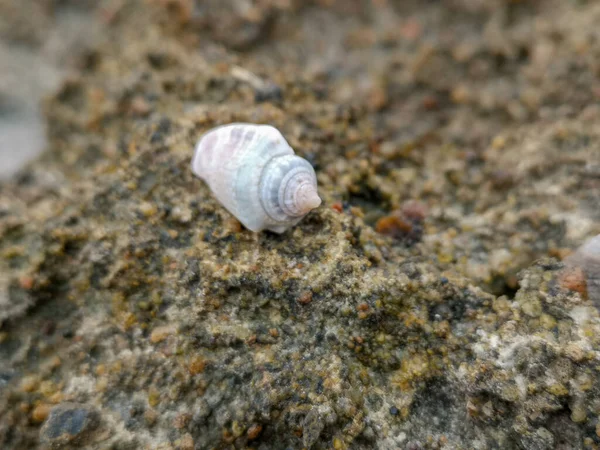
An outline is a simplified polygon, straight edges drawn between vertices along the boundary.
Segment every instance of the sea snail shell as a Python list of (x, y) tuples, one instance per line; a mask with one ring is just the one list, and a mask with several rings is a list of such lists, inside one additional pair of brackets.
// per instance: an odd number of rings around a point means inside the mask
[(267, 229), (280, 234), (297, 223), (309, 212), (320, 205), (321, 200), (317, 192), (316, 174), (308, 161), (296, 155), (279, 131), (271, 126), (240, 123), (235, 123), (215, 128), (203, 135), (197, 144), (192, 163), (192, 170), (195, 175), (204, 180), (220, 203), (248, 229), (255, 232)]

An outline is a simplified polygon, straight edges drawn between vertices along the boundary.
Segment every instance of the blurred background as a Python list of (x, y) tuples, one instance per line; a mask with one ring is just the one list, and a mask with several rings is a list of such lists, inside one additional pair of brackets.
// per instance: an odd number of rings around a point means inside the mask
[(0, 0), (0, 180), (7, 177), (44, 149), (45, 141), (44, 120), (42, 114), (42, 101), (45, 95), (54, 91), (74, 67), (76, 61), (81, 52), (102, 37), (102, 24), (94, 10), (100, 2), (81, 0), (55, 0), (27, 1)]

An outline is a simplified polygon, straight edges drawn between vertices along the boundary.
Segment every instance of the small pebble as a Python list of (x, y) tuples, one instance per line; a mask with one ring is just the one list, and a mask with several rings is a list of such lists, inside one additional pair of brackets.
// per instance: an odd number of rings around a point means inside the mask
[(400, 238), (406, 235), (412, 231), (412, 225), (408, 221), (404, 220), (396, 215), (390, 215), (381, 218), (377, 222), (375, 227), (376, 231), (384, 235), (395, 238)]
[(254, 93), (255, 95), (255, 102), (258, 103), (269, 101), (276, 102), (280, 102), (283, 100), (283, 96), (282, 91), (280, 87), (274, 83), (265, 81), (263, 85), (255, 89)]
[(304, 304), (305, 305), (311, 303), (313, 294), (309, 291), (305, 291), (299, 296), (298, 301), (300, 304)]
[(156, 423), (156, 422), (158, 418), (158, 413), (153, 409), (147, 409), (144, 413), (144, 419), (147, 425), (151, 426)]
[(195, 375), (199, 374), (203, 372), (205, 368), (205, 361), (202, 357), (198, 356), (193, 356), (195, 357), (192, 357), (189, 364), (188, 369), (191, 375)]
[(146, 217), (150, 217), (156, 214), (157, 210), (156, 206), (153, 204), (149, 202), (144, 202), (139, 205), (139, 211)]
[(177, 415), (173, 421), (173, 427), (179, 430), (183, 429), (187, 426), (191, 419), (191, 415), (187, 413), (181, 413)]
[(567, 267), (560, 273), (559, 278), (559, 282), (561, 286), (565, 289), (580, 293), (585, 299), (587, 296), (587, 288), (586, 279), (585, 275), (583, 271), (580, 267)]
[(89, 433), (99, 426), (100, 417), (97, 411), (87, 405), (74, 403), (65, 403), (56, 406), (51, 409), (47, 419), (40, 431), (40, 439), (42, 443), (49, 444), (53, 448), (73, 448), (74, 444), (89, 442)]
[(155, 328), (152, 332), (150, 338), (151, 343), (157, 343), (161, 342), (166, 339), (169, 335), (173, 334), (174, 329), (173, 331), (172, 327), (168, 326), (162, 326)]
[(23, 378), (20, 384), (20, 390), (24, 392), (32, 392), (37, 389), (37, 388), (39, 384), (39, 379), (37, 376), (31, 375)]
[(343, 211), (343, 206), (341, 202), (334, 202), (336, 203), (332, 204), (331, 208), (335, 211), (339, 213), (342, 213)]
[(34, 409), (32, 413), (32, 420), (37, 423), (40, 423), (44, 421), (47, 417), (50, 411), (50, 406), (46, 404), (38, 404)]
[(401, 213), (408, 219), (421, 221), (424, 220), (427, 214), (427, 210), (426, 206), (422, 203), (418, 201), (414, 200), (409, 200), (402, 205), (401, 209)]
[(148, 102), (144, 98), (140, 96), (136, 96), (131, 100), (129, 112), (133, 115), (138, 116), (147, 116), (151, 112), (151, 108)]
[(194, 450), (194, 441), (192, 436), (190, 433), (186, 433), (181, 439), (181, 443), (180, 446), (181, 450)]
[(258, 424), (254, 424), (248, 429), (247, 433), (247, 437), (249, 441), (254, 440), (259, 437), (259, 436), (262, 431), (262, 425)]
[(30, 276), (26, 276), (26, 275), (19, 278), (19, 284), (22, 288), (26, 290), (30, 290), (33, 287), (34, 283), (34, 279)]

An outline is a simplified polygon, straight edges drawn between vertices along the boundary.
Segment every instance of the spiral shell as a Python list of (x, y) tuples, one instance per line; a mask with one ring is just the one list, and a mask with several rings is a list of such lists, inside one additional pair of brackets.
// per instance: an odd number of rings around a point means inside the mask
[(297, 223), (309, 212), (320, 205), (321, 201), (317, 193), (316, 174), (308, 161), (296, 155), (279, 131), (271, 126), (240, 123), (236, 123), (215, 128), (203, 135), (197, 144), (192, 163), (192, 172), (206, 182), (217, 199), (232, 214), (249, 230), (256, 232), (266, 229), (280, 234)]

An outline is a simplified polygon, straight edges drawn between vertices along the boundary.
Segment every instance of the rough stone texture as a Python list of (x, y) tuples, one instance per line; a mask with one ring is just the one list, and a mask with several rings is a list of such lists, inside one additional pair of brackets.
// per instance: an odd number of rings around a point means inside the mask
[(98, 413), (88, 406), (71, 403), (64, 403), (56, 406), (50, 410), (49, 415), (40, 432), (40, 441), (51, 448), (70, 448), (84, 446), (94, 441), (89, 434), (98, 426)]
[[(75, 402), (96, 411), (103, 430), (81, 444), (93, 449), (324, 448), (344, 449), (497, 448), (597, 448), (600, 444), (600, 318), (590, 298), (561, 281), (562, 257), (600, 230), (599, 49), (595, 45), (600, 8), (595, 2), (446, 0), (426, 4), (420, 1), (333, 1), (193, 2), (184, 0), (104, 1), (89, 13), (106, 24), (106, 37), (81, 55), (78, 74), (68, 79), (45, 105), (50, 145), (42, 157), (0, 187), (0, 305), (8, 305), (0, 315), (0, 447), (10, 449), (39, 448), (56, 410), (40, 425), (42, 406)], [(208, 128), (233, 121), (268, 123), (278, 127), (295, 150), (314, 164), (324, 205), (284, 235), (254, 234), (242, 229), (189, 170), (194, 142)]]

